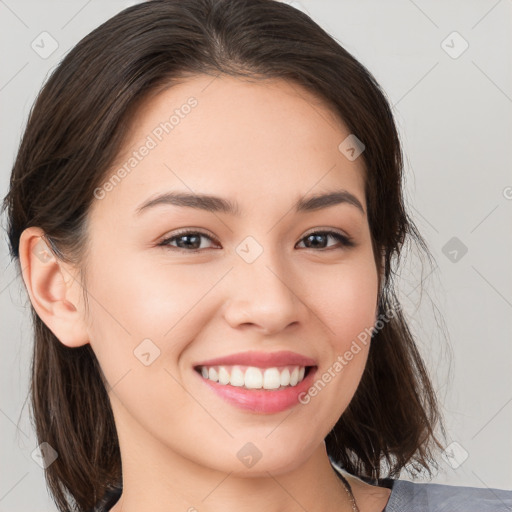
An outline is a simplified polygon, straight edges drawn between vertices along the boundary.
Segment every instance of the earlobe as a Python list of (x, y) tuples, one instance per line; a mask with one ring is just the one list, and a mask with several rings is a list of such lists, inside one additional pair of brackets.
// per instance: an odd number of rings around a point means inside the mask
[(87, 344), (89, 340), (87, 330), (79, 302), (81, 289), (81, 285), (73, 276), (67, 265), (57, 258), (44, 239), (44, 233), (40, 228), (31, 227), (24, 230), (20, 238), (19, 253), (23, 279), (32, 304), (38, 315), (46, 325), (63, 344), (71, 348)]

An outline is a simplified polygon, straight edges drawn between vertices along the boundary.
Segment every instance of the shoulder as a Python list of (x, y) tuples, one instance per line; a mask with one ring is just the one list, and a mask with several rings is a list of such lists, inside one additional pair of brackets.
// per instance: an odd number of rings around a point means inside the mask
[(458, 511), (471, 512), (498, 512), (512, 510), (512, 491), (492, 488), (482, 488), (462, 486), (455, 486), (431, 483), (419, 483), (402, 480), (393, 480), (392, 491), (384, 512), (408, 512), (412, 511), (419, 512), (454, 512)]
[[(512, 490), (505, 490), (493, 488), (483, 488), (464, 486), (455, 486), (432, 483), (426, 483), (412, 482), (405, 480), (386, 478), (375, 481), (365, 477), (357, 477), (346, 472), (336, 464), (331, 461), (336, 472), (345, 476), (349, 482), (358, 503), (361, 502), (364, 510), (378, 510), (384, 512), (501, 512), (512, 511)], [(374, 501), (366, 504), (368, 496)]]

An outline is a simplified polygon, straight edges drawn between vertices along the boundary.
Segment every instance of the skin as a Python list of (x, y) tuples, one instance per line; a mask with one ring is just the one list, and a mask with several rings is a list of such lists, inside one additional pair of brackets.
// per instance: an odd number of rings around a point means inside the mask
[[(74, 348), (90, 342), (104, 372), (118, 432), (123, 466), (123, 495), (112, 511), (260, 511), (352, 511), (346, 491), (329, 463), (324, 440), (353, 397), (366, 364), (368, 344), (307, 405), (299, 404), (281, 413), (261, 414), (237, 408), (218, 397), (194, 374), (193, 365), (201, 361), (246, 350), (270, 351), (291, 350), (316, 359), (319, 376), (332, 366), (338, 355), (346, 352), (359, 333), (374, 326), (377, 312), (378, 277), (366, 214), (346, 203), (311, 212), (294, 213), (291, 206), (299, 198), (342, 188), (357, 196), (366, 213), (363, 159), (348, 160), (337, 148), (350, 132), (321, 101), (294, 84), (282, 81), (249, 82), (238, 78), (197, 76), (152, 97), (139, 109), (125, 148), (112, 168), (113, 173), (175, 109), (193, 95), (199, 104), (112, 190), (91, 205), (88, 228), (87, 279), (80, 283), (78, 269), (54, 258), (42, 262), (32, 251), (43, 233), (38, 227), (27, 228), (20, 239), (20, 254), (24, 281), (37, 313), (63, 344)], [(135, 210), (142, 202), (158, 193), (177, 190), (217, 195), (239, 203), (241, 217), (162, 204), (136, 216)], [(361, 512), (382, 511), (391, 492), (348, 476)], [(177, 248), (178, 238), (168, 247), (156, 245), (182, 228), (195, 228), (217, 239), (202, 238), (199, 252)], [(328, 228), (353, 237), (356, 247), (345, 247), (329, 235), (320, 240), (320, 247), (306, 246), (306, 234)], [(134, 356), (134, 350), (147, 337), (160, 349), (160, 355), (147, 367)], [(250, 235), (264, 250), (253, 263), (247, 263), (235, 250)], [(258, 447), (262, 458), (249, 469), (237, 457), (237, 452), (249, 441)], [(81, 286), (87, 290), (89, 312), (85, 308)]]

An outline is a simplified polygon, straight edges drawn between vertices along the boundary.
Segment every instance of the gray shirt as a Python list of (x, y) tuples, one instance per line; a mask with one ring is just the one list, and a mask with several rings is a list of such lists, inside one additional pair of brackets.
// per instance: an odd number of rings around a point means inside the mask
[[(382, 512), (512, 512), (512, 490), (503, 490), (491, 488), (481, 488), (465, 486), (455, 486), (431, 483), (420, 483), (386, 478), (379, 480), (378, 486), (390, 488), (391, 492), (387, 505)], [(343, 474), (342, 470), (331, 461), (332, 466), (338, 473)], [(373, 484), (369, 479), (359, 478), (367, 483)]]
[(508, 512), (512, 512), (512, 491), (489, 488), (482, 488), (463, 486), (455, 486), (431, 483), (414, 483), (403, 480), (395, 480), (392, 487), (392, 493), (383, 512)]

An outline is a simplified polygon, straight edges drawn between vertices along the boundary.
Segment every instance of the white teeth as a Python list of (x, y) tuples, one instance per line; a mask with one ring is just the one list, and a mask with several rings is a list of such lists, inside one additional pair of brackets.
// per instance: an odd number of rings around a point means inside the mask
[(209, 379), (213, 381), (218, 381), (218, 375), (217, 371), (214, 367), (210, 367), (209, 370)]
[(280, 378), (280, 374), (277, 368), (268, 368), (264, 370), (263, 379), (263, 387), (266, 389), (278, 389), (281, 385)]
[(286, 368), (281, 372), (280, 377), (280, 385), (283, 386), (288, 386), (290, 383), (290, 372), (288, 368)]
[(240, 386), (238, 387), (244, 386), (244, 375), (240, 368), (236, 367), (234, 367), (231, 373), (230, 382), (231, 386)]
[(272, 390), (288, 386), (295, 386), (304, 379), (305, 373), (305, 367), (296, 366), (276, 367), (261, 369), (257, 367), (241, 367), (237, 365), (233, 366), (201, 367), (201, 374), (203, 378), (211, 380), (223, 385), (229, 384), (233, 386), (242, 387), (249, 389), (262, 389)]
[(226, 369), (225, 368), (221, 366), (219, 369), (219, 383), (225, 385), (225, 384), (229, 384), (230, 380), (230, 376)]
[(245, 387), (252, 389), (261, 389), (263, 385), (263, 378), (261, 370), (258, 368), (253, 367), (249, 367), (246, 371), (245, 376)]
[(297, 384), (298, 378), (298, 376), (299, 370), (297, 366), (292, 372), (290, 378), (290, 384), (291, 386), (295, 386)]

